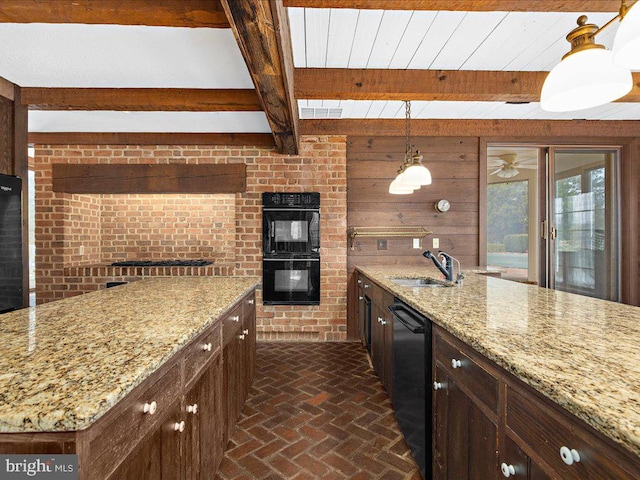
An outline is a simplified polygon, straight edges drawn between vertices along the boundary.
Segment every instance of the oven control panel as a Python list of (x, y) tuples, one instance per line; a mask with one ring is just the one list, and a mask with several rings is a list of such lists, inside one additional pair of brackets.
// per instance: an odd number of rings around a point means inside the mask
[(293, 193), (288, 193), (284, 192), (280, 193), (274, 192), (265, 192), (263, 195), (263, 206), (268, 207), (302, 207), (311, 208), (320, 206), (320, 194), (317, 192)]

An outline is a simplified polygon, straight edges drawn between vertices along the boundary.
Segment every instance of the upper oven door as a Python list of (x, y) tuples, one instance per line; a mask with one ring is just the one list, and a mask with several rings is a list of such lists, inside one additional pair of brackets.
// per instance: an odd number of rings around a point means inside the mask
[(273, 209), (265, 207), (263, 211), (263, 254), (268, 255), (289, 254), (310, 255), (319, 254), (320, 242), (320, 215), (318, 209), (282, 208)]

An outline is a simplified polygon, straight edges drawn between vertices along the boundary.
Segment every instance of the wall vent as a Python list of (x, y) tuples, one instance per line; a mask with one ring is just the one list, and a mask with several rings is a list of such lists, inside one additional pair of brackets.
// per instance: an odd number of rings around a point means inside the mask
[(316, 108), (306, 107), (300, 107), (300, 119), (337, 119), (341, 118), (343, 108), (332, 108), (320, 107)]

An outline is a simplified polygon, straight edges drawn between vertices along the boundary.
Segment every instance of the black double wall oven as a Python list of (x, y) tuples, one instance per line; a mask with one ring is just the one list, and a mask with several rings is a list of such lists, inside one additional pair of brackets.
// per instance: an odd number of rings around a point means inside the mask
[(263, 194), (263, 303), (269, 305), (318, 305), (320, 301), (320, 194), (316, 192), (294, 193), (284, 193), (270, 192)]

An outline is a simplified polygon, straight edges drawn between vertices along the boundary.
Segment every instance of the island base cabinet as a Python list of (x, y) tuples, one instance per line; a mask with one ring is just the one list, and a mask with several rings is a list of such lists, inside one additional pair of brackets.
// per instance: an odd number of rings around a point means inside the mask
[(141, 441), (137, 447), (108, 478), (108, 480), (174, 480), (178, 478), (184, 478), (183, 467), (181, 456), (182, 445), (184, 433), (176, 429), (176, 424), (180, 425), (181, 411), (181, 405), (178, 400), (170, 408), (166, 417), (159, 428), (152, 432), (148, 437)]
[(441, 385), (435, 390), (433, 398), (434, 409), (433, 426), (433, 441), (434, 447), (433, 474), (435, 480), (489, 480), (497, 478), (497, 426), (487, 415), (456, 383), (443, 369), (436, 367), (435, 381)]
[(192, 480), (200, 480), (213, 479), (223, 456), (223, 425), (222, 402), (222, 356), (219, 355), (205, 371), (188, 393), (185, 398), (184, 414), (186, 418), (185, 453), (185, 478)]
[(502, 473), (503, 470), (509, 474), (509, 478), (516, 480), (553, 480), (550, 476), (528, 456), (518, 446), (510, 437), (506, 436), (503, 443), (501, 451), (502, 451), (500, 468)]

